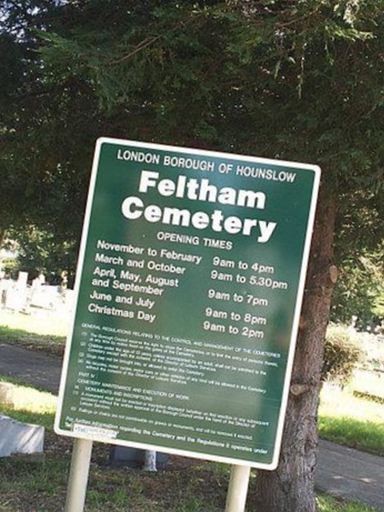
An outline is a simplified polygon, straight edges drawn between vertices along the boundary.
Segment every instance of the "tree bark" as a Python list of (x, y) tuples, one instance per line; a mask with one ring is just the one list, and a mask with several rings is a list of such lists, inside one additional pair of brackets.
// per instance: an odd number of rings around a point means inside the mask
[(320, 193), (314, 229), (298, 338), (281, 450), (279, 466), (274, 472), (259, 471), (256, 480), (258, 510), (265, 512), (312, 512), (316, 511), (314, 484), (318, 442), (317, 423), (317, 412), (319, 399), (321, 370), (323, 357), (325, 333), (329, 317), (332, 290), (335, 282), (335, 267), (333, 263), (333, 240), (335, 217), (335, 200), (332, 192), (323, 185), (320, 189)]

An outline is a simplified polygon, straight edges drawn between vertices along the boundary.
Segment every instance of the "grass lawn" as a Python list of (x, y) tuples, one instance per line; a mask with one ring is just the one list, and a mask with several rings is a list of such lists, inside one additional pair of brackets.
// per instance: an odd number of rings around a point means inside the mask
[(319, 413), (319, 432), (321, 437), (337, 443), (379, 455), (384, 456), (384, 406), (379, 403), (362, 398), (354, 397), (352, 392), (347, 390), (342, 392), (337, 390), (323, 389), (321, 395), (321, 399)]
[[(218, 471), (213, 463), (173, 460), (167, 470), (156, 473), (145, 473), (137, 470), (115, 469), (105, 466), (105, 460), (108, 449), (104, 446), (93, 455), (85, 508), (85, 512), (171, 512), (223, 512), (229, 475), (224, 470)], [(65, 500), (69, 456), (65, 453), (69, 447), (66, 443), (56, 443), (55, 454), (52, 447), (47, 450), (45, 462), (29, 462), (17, 459), (0, 462), (0, 472), (2, 476), (0, 484), (0, 511), (5, 512), (62, 512)], [(342, 502), (323, 495), (317, 498), (319, 508), (319, 512), (374, 512), (374, 509), (359, 504)], [(246, 511), (256, 510), (254, 487), (251, 482)]]
[(26, 386), (14, 381), (10, 382), (9, 378), (0, 377), (0, 389), (4, 390), (4, 384), (9, 390), (7, 397), (7, 402), (0, 403), (0, 413), (10, 416), (20, 421), (39, 424), (52, 431), (53, 425), (53, 420), (56, 409), (57, 397), (50, 393)]
[(63, 316), (54, 315), (49, 312), (31, 315), (20, 313), (15, 313), (2, 309), (0, 311), (0, 340), (5, 343), (13, 343), (21, 345), (31, 349), (40, 350), (56, 354), (62, 354), (68, 328), (68, 319)]
[(345, 503), (344, 501), (336, 500), (328, 496), (321, 495), (317, 499), (317, 501), (319, 512), (371, 512), (375, 510), (370, 507), (357, 503)]

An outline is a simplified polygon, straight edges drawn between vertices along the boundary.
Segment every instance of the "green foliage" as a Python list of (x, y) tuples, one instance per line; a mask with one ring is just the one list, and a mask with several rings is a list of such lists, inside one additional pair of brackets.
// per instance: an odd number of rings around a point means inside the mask
[(380, 250), (372, 252), (364, 252), (363, 255), (357, 256), (353, 253), (347, 256), (342, 263), (340, 279), (336, 286), (332, 315), (333, 321), (350, 322), (354, 315), (358, 318), (358, 326), (364, 327), (375, 319), (384, 318), (384, 259), (383, 247)]
[(67, 272), (70, 283), (72, 286), (74, 275), (73, 268), (77, 255), (77, 245), (73, 242), (69, 242), (58, 233), (53, 230), (49, 231), (39, 229), (35, 226), (30, 226), (23, 231), (13, 230), (9, 230), (8, 235), (17, 245), (17, 257), (13, 269), (14, 276), (19, 271), (23, 271), (28, 272), (30, 280), (34, 278), (41, 272), (43, 272), (48, 282), (52, 284), (61, 283), (61, 275), (64, 271)]
[[(353, 315), (359, 318), (359, 326), (363, 326), (376, 318), (383, 318), (384, 312), (381, 306), (384, 298), (384, 247), (383, 243), (384, 235), (384, 203), (382, 194), (375, 190), (362, 188), (358, 190), (346, 190), (340, 195), (338, 222), (336, 228), (336, 248), (335, 255), (339, 265), (340, 271), (339, 279), (335, 288), (331, 321), (349, 323)], [(380, 168), (376, 174), (376, 179), (380, 180)]]
[(1, 270), (3, 270), (4, 271), (6, 275), (13, 275), (17, 274), (18, 270), (18, 263), (16, 259), (12, 258), (6, 258), (1, 260)]
[(346, 326), (340, 325), (331, 325), (328, 328), (326, 338), (324, 356), (324, 361), (322, 371), (322, 380), (336, 381), (344, 385), (351, 379), (353, 370), (356, 364), (361, 359), (361, 351), (351, 334)]
[(384, 120), (383, 109), (384, 1), (312, 0), (307, 2), (265, 1), (158, 1), (95, 0), (58, 2), (43, 0), (23, 2), (0, 2), (2, 25), (0, 32), (1, 71), (0, 86), (1, 186), (0, 193), (0, 230), (12, 225), (20, 232), (30, 224), (70, 245), (79, 239), (94, 141), (101, 135), (225, 150), (321, 164), (324, 183), (329, 183), (339, 202), (336, 256), (342, 270), (342, 281), (336, 298), (335, 317), (345, 319), (356, 306), (361, 316), (381, 309), (382, 299), (377, 294), (369, 298), (365, 310), (358, 291), (368, 272), (355, 273), (353, 269), (361, 267), (360, 256), (369, 257), (383, 237), (383, 194)]
[[(343, 156), (359, 161), (358, 175), (362, 172), (361, 159), (369, 166), (361, 141), (361, 126), (354, 126), (363, 122), (356, 108), (356, 101), (365, 110), (376, 109), (379, 97), (378, 84), (372, 83), (370, 91), (360, 85), (359, 78), (364, 70), (366, 81), (376, 77), (376, 72), (367, 65), (365, 52), (374, 50), (375, 34), (378, 30), (370, 17), (380, 12), (373, 2), (365, 2), (365, 8), (354, 14), (346, 3), (333, 10), (333, 2), (317, 1), (289, 6), (285, 3), (269, 3), (244, 11), (241, 1), (224, 4), (201, 2), (168, 2), (164, 5), (148, 1), (146, 16), (136, 7), (118, 19), (104, 8), (104, 15), (114, 20), (114, 34), (103, 24), (103, 8), (99, 5), (100, 15), (86, 33), (75, 26), (66, 34), (52, 33), (44, 34), (40, 54), (55, 81), (73, 79), (93, 85), (102, 109), (118, 115), (123, 108), (136, 125), (129, 124), (129, 129), (140, 133), (145, 122), (147, 137), (172, 139), (182, 143), (196, 140), (223, 148), (291, 156), (309, 149), (313, 159), (329, 164)], [(350, 135), (346, 140), (342, 120), (352, 116), (349, 123)], [(355, 166), (348, 165), (349, 181), (353, 176)], [(344, 170), (334, 166), (342, 178)], [(84, 13), (91, 8), (91, 2), (84, 7)], [(201, 124), (212, 129), (200, 130)], [(194, 102), (186, 101), (192, 94)], [(353, 44), (357, 47), (348, 55)]]

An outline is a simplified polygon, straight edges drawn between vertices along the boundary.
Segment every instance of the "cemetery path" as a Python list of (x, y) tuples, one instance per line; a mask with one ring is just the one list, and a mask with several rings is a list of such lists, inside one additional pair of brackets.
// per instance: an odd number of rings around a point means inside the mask
[(35, 351), (14, 345), (0, 344), (0, 375), (19, 379), (27, 384), (41, 388), (51, 392), (57, 394), (59, 386), (62, 362), (60, 357), (49, 355), (39, 351)]
[[(384, 458), (368, 454), (327, 441), (320, 439), (316, 485), (317, 489), (331, 495), (353, 501), (358, 501), (374, 507), (379, 511), (384, 512)], [(42, 388), (56, 394), (59, 386), (61, 367), (62, 362), (60, 356), (54, 356), (12, 345), (0, 344), (0, 375), (16, 378), (28, 384)]]
[(318, 465), (316, 477), (316, 488), (333, 496), (361, 502), (376, 508), (380, 511), (384, 511), (384, 458), (366, 453), (353, 449), (338, 445), (328, 441), (320, 440), (320, 446), (318, 458)]

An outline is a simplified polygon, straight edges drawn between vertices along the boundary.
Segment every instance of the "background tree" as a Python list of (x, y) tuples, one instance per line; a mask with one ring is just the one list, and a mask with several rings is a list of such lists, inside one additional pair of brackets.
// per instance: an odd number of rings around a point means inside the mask
[[(383, 114), (384, 4), (383, 0), (237, 1), (144, 1), (73, 0), (65, 2), (28, 2), (26, 11), (20, 12), (19, 2), (3, 2), (7, 27), (3, 32), (15, 56), (6, 64), (7, 85), (14, 73), (16, 87), (2, 89), (2, 175), (16, 185), (6, 193), (11, 218), (7, 221), (46, 223), (73, 237), (78, 235), (94, 138), (101, 135), (248, 153), (266, 157), (317, 163), (324, 169), (321, 189), (279, 468), (273, 472), (258, 472), (257, 484), (262, 511), (315, 511), (313, 486), (317, 444), (316, 420), (324, 337), (336, 273), (333, 250), (335, 220), (346, 237), (339, 237), (338, 256), (344, 259), (343, 244), (349, 239), (347, 218), (372, 202), (379, 205), (383, 168)], [(370, 238), (370, 249), (382, 236), (375, 217), (369, 217), (375, 236)], [(364, 237), (354, 238), (354, 249), (367, 247)], [(22, 196), (22, 209), (16, 206)]]
[(66, 272), (69, 287), (72, 288), (74, 280), (73, 263), (76, 259), (77, 253), (77, 246), (76, 241), (69, 241), (60, 237), (60, 233), (38, 229), (34, 226), (28, 226), (21, 230), (16, 230), (12, 228), (7, 231), (7, 235), (12, 242), (10, 244), (18, 256), (16, 260), (12, 260), (12, 264), (9, 269), (3, 264), (4, 269), (14, 278), (17, 278), (17, 274), (20, 270), (28, 273), (30, 282), (42, 272), (45, 277), (47, 282), (51, 284), (60, 284), (62, 281), (62, 273)]
[(361, 190), (346, 191), (340, 196), (338, 220), (336, 228), (336, 256), (340, 269), (340, 277), (335, 289), (331, 317), (333, 321), (350, 324), (353, 317), (357, 317), (357, 324), (358, 328), (364, 328), (373, 322), (377, 323), (384, 318), (384, 255), (383, 232), (384, 204), (382, 194), (373, 190), (359, 189)]
[[(0, 1), (0, 15), (2, 22), (0, 30), (0, 151), (0, 174), (1, 178), (0, 197), (1, 210), (0, 219), (0, 232), (3, 237), (6, 230), (14, 227), (13, 236), (18, 233), (22, 235), (23, 230), (42, 230), (56, 239), (71, 244), (78, 241), (81, 226), (89, 172), (89, 164), (95, 139), (100, 132), (97, 98), (85, 88), (81, 89), (74, 81), (54, 82), (39, 53), (41, 42), (38, 37), (39, 32), (61, 26), (61, 30), (65, 33), (65, 22), (60, 26), (61, 3), (47, 0)], [(74, 269), (76, 256), (70, 259), (70, 270)]]

